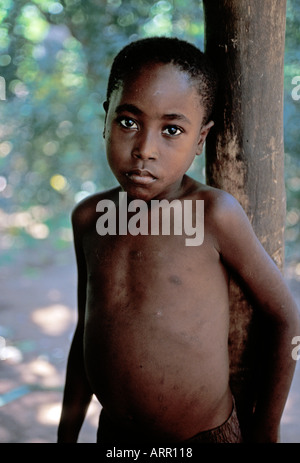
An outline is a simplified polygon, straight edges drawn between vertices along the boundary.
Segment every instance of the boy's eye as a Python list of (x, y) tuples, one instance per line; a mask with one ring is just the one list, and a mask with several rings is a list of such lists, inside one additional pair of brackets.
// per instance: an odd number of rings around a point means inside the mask
[(137, 129), (138, 127), (135, 121), (132, 119), (128, 117), (120, 117), (118, 121), (121, 126), (127, 129)]
[(171, 126), (167, 126), (162, 132), (162, 133), (167, 135), (170, 136), (176, 136), (180, 135), (183, 131), (182, 129), (177, 126), (175, 126), (169, 125)]

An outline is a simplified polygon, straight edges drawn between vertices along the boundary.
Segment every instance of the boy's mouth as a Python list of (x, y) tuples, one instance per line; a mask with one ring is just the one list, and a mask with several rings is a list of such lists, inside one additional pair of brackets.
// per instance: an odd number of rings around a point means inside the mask
[(130, 179), (133, 183), (143, 185), (148, 185), (152, 183), (156, 180), (156, 177), (149, 171), (145, 169), (135, 169), (126, 173), (126, 177)]

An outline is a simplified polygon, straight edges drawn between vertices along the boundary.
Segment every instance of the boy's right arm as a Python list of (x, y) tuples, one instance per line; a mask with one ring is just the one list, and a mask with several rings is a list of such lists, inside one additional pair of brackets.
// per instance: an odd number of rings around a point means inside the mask
[(87, 379), (84, 365), (83, 346), (84, 323), (86, 296), (86, 285), (87, 279), (86, 264), (82, 246), (82, 239), (83, 219), (76, 208), (72, 215), (73, 232), (78, 272), (78, 318), (77, 325), (72, 342), (68, 359), (66, 378), (64, 393), (62, 410), (58, 430), (58, 443), (76, 442), (90, 402), (92, 397), (92, 392), (89, 383)]

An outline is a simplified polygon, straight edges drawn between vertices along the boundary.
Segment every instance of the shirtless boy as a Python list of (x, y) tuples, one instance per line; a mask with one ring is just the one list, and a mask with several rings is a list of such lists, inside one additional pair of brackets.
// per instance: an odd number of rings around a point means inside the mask
[[(78, 321), (69, 356), (62, 413), (58, 433), (58, 442), (76, 442), (91, 398), (94, 393), (102, 406), (97, 442), (108, 444), (171, 442), (242, 442), (229, 385), (228, 338), (229, 313), (228, 294), (229, 271), (236, 272), (255, 299), (257, 308), (265, 314), (274, 336), (267, 376), (261, 387), (251, 430), (251, 441), (256, 442), (277, 442), (280, 422), (295, 366), (291, 353), (291, 339), (300, 333), (298, 311), (278, 269), (259, 243), (242, 208), (231, 195), (197, 182), (187, 176), (186, 172), (196, 156), (201, 154), (204, 142), (213, 124), (210, 118), (215, 87), (213, 75), (201, 52), (191, 45), (176, 39), (155, 38), (139, 41), (121, 51), (112, 68), (106, 103), (105, 135), (108, 162), (120, 186), (88, 198), (75, 207), (72, 217), (78, 272)], [(186, 233), (164, 235), (119, 233), (100, 236), (95, 226), (101, 214), (95, 210), (100, 201), (109, 200), (119, 209), (119, 192), (126, 192), (128, 201), (143, 200), (149, 205), (149, 215), (152, 200), (204, 200), (204, 240), (200, 246), (186, 246)]]

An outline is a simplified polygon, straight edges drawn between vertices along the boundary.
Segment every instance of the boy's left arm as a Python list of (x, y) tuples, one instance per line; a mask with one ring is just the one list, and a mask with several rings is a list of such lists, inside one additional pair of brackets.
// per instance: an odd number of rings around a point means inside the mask
[(294, 372), (296, 362), (292, 357), (292, 339), (300, 334), (300, 325), (298, 308), (279, 270), (262, 246), (254, 233), (246, 215), (238, 202), (229, 196), (226, 197), (224, 207), (218, 214), (218, 242), (220, 255), (226, 265), (230, 267), (241, 279), (255, 300), (255, 307), (262, 311), (266, 318), (268, 325), (268, 354), (266, 363), (263, 370), (263, 378), (259, 388), (259, 392), (252, 425), (251, 438), (252, 442), (278, 442), (280, 422), (289, 391)]

